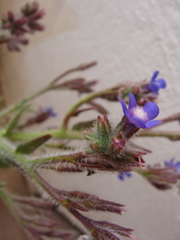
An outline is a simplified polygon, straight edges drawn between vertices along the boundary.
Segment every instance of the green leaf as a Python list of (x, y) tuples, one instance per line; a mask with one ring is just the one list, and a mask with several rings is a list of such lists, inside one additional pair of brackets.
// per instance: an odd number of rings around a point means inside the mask
[(30, 105), (25, 105), (27, 106), (22, 107), (11, 120), (8, 125), (5, 132), (4, 136), (7, 136), (11, 134), (16, 127), (23, 112), (25, 112)]
[(88, 121), (80, 122), (76, 124), (71, 128), (74, 130), (80, 130), (78, 131), (85, 130), (87, 128), (91, 128), (92, 127), (94, 122), (95, 122), (95, 120), (92, 120)]
[(6, 186), (6, 183), (2, 182), (0, 182), (0, 188), (2, 188)]
[(29, 154), (33, 152), (40, 146), (43, 144), (52, 137), (50, 134), (48, 134), (37, 138), (25, 143), (21, 144), (17, 147), (16, 152), (17, 153)]

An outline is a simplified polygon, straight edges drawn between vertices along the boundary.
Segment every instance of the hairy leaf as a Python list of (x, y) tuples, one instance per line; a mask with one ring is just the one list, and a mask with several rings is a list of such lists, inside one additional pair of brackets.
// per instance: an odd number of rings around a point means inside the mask
[(40, 146), (43, 144), (52, 137), (50, 134), (46, 134), (48, 135), (45, 135), (30, 141), (19, 145), (16, 150), (17, 153), (20, 153), (29, 154), (33, 152)]
[(86, 130), (84, 129), (92, 127), (95, 120), (92, 120), (88, 121), (80, 122), (76, 124), (71, 128), (74, 130)]

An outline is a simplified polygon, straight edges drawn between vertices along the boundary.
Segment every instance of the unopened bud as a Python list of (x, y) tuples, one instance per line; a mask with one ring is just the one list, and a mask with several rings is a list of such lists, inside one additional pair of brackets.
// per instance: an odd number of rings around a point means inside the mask
[(13, 21), (14, 19), (14, 15), (10, 10), (8, 13), (8, 17), (9, 21)]
[(96, 65), (97, 63), (98, 62), (94, 61), (93, 62), (82, 64), (78, 67), (80, 71), (81, 70), (85, 70), (91, 67)]
[(117, 153), (121, 151), (125, 145), (126, 143), (126, 141), (122, 139), (118, 138), (115, 138), (115, 136), (112, 140), (112, 149), (113, 153)]

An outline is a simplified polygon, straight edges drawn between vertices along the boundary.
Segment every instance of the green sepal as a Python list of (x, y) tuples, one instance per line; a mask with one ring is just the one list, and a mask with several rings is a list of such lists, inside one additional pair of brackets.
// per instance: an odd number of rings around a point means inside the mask
[(16, 153), (18, 153), (29, 154), (33, 152), (39, 147), (52, 137), (50, 134), (49, 134), (42, 136), (27, 142), (19, 145), (16, 149)]
[(25, 112), (30, 105), (25, 105), (27, 106), (22, 106), (18, 112), (16, 114), (11, 120), (8, 125), (4, 134), (4, 136), (7, 136), (11, 134), (16, 127), (18, 123), (23, 112)]

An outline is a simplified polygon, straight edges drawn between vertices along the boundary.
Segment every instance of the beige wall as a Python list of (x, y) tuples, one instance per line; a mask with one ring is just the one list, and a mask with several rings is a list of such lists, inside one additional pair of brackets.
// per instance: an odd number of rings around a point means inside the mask
[[(116, 0), (112, 1), (104, 0), (97, 1), (93, 0), (41, 0), (40, 3), (47, 13), (43, 21), (46, 27), (46, 32), (35, 34), (31, 39), (31, 44), (20, 53), (8, 53), (5, 49), (1, 49), (1, 60), (2, 78), (8, 89), (10, 102), (22, 99), (41, 87), (64, 70), (84, 62), (95, 60), (99, 62), (98, 66), (80, 74), (90, 79), (99, 79), (97, 90), (106, 88), (125, 80), (136, 81), (150, 78), (154, 70), (159, 70), (162, 78), (167, 79), (167, 88), (161, 92), (159, 105), (161, 110), (160, 117), (164, 117), (180, 110), (180, 73), (179, 69), (180, 59), (180, 2), (176, 0), (169, 1), (155, 0)], [(180, 222), (180, 197), (175, 189), (165, 192), (158, 191), (134, 173), (133, 179), (128, 179), (121, 183), (114, 174), (103, 174), (86, 178), (84, 174), (80, 176), (63, 176), (53, 173), (49, 179), (60, 188), (63, 181), (63, 188), (66, 184), (68, 189), (74, 189), (78, 186), (81, 190), (90, 191), (95, 194), (100, 194), (107, 199), (117, 201), (126, 205), (127, 212), (120, 217), (112, 214), (106, 214), (106, 218), (125, 226), (135, 228), (135, 235), (144, 240), (180, 240), (179, 226)], [(179, 142), (174, 143), (162, 138), (155, 139), (138, 139), (134, 141), (154, 150), (152, 154), (146, 157), (147, 163), (162, 162), (173, 157), (180, 161), (180, 153)], [(58, 112), (59, 118), (53, 120), (51, 125), (58, 125), (64, 114), (78, 98), (77, 94), (69, 91), (46, 94), (36, 101), (35, 106), (54, 106), (56, 112)], [(111, 117), (116, 119), (122, 115), (121, 108), (118, 103), (109, 104)], [(12, 0), (3, 0), (4, 10), (16, 8), (24, 1)], [(179, 125), (175, 123), (162, 126), (162, 129), (179, 129)], [(82, 119), (95, 117), (96, 113), (92, 112), (88, 115), (83, 115)]]

